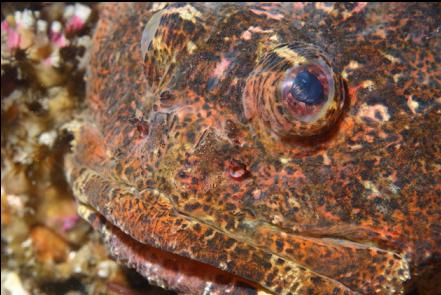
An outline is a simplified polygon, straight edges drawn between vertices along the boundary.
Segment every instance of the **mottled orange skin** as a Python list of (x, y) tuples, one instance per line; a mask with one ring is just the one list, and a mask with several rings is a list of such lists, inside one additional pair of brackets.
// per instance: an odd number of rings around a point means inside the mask
[[(244, 293), (259, 289), (274, 293), (315, 294), (364, 293), (394, 294), (408, 291), (440, 272), (441, 252), (441, 176), (441, 163), (440, 10), (438, 4), (296, 4), (278, 5), (218, 5), (172, 6), (163, 11), (163, 21), (154, 28), (158, 43), (141, 53), (141, 34), (155, 11), (147, 4), (104, 5), (95, 35), (88, 79), (88, 108), (85, 121), (76, 136), (75, 153), (67, 160), (68, 174), (80, 206), (80, 213), (102, 232), (111, 251), (153, 281), (166, 287), (192, 293), (208, 291), (227, 294), (225, 286)], [(256, 111), (245, 117), (244, 93), (248, 77), (265, 53), (277, 43), (291, 43), (298, 41), (313, 44), (325, 52), (344, 81), (345, 107), (340, 118), (321, 134), (310, 137), (282, 138), (271, 131)], [(149, 256), (150, 246), (172, 254), (176, 271), (170, 273), (160, 259)], [(190, 263), (186, 259), (196, 260), (212, 270), (204, 272), (183, 268)], [(142, 268), (143, 263), (154, 260), (158, 270)], [(181, 268), (186, 279), (178, 280)], [(436, 285), (429, 287), (436, 294)]]

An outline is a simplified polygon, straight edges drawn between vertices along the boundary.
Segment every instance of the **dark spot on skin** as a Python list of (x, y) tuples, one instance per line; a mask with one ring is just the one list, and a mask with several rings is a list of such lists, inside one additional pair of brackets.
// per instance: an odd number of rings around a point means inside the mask
[(295, 290), (299, 287), (299, 282), (296, 282), (292, 285), (292, 289)]
[(214, 230), (210, 228), (208, 229), (207, 230), (204, 234), (205, 237), (208, 237), (212, 235), (214, 231), (212, 231)]
[(276, 243), (277, 249), (278, 251), (282, 251), (284, 246), (284, 245), (283, 241), (277, 240)]
[(235, 228), (235, 223), (233, 219), (229, 219), (225, 227), (227, 230), (231, 230)]
[(235, 205), (231, 203), (227, 203), (226, 206), (227, 211), (231, 211), (230, 212), (235, 210), (236, 208), (236, 206)]
[(116, 167), (115, 167), (118, 174), (120, 174), (122, 170), (122, 166), (121, 163), (117, 163)]
[(384, 202), (383, 201), (381, 198), (377, 197), (374, 199), (374, 202), (376, 205), (380, 205)]
[(193, 227), (193, 228), (196, 232), (200, 232), (201, 228), (201, 225), (198, 223), (196, 223)]
[(199, 208), (201, 208), (201, 204), (197, 203), (192, 203), (194, 204), (186, 204), (184, 207), (185, 211), (190, 212), (195, 210)]
[(237, 247), (236, 246), (235, 251), (239, 256), (245, 256), (249, 254), (249, 250), (245, 248)]
[(394, 210), (398, 210), (400, 207), (398, 201), (394, 199), (393, 199), (389, 201), (389, 205), (388, 203), (390, 209)]
[(206, 87), (207, 91), (210, 91), (218, 85), (219, 81), (219, 79), (215, 77), (213, 77), (208, 79)]
[(125, 174), (128, 176), (130, 176), (133, 172), (134, 171), (133, 168), (129, 167), (128, 166), (125, 170)]
[(178, 177), (183, 178), (183, 179), (188, 177), (187, 173), (183, 171), (179, 171), (178, 173)]
[(375, 115), (374, 115), (376, 119), (380, 120), (378, 121), (383, 121), (383, 117), (381, 113), (379, 111), (375, 111)]
[(324, 197), (322, 196), (321, 195), (318, 199), (317, 205), (318, 204), (319, 206), (323, 206), (325, 203)]
[[(215, 252), (219, 251), (219, 247), (221, 247), (222, 243), (222, 234), (215, 232), (214, 236), (212, 238), (208, 239), (207, 240), (207, 245), (209, 249), (210, 250)], [(220, 256), (220, 253), (219, 254)]]
[(277, 111), (282, 115), (284, 114), (284, 110), (282, 106), (278, 105), (277, 107)]
[(195, 133), (192, 131), (188, 131), (186, 135), (189, 142), (193, 144), (195, 143)]
[[(218, 256), (218, 260), (221, 261), (227, 261), (228, 259), (228, 257), (226, 253), (222, 253)], [(197, 253), (197, 251), (194, 252)]]
[(314, 276), (314, 277), (311, 278), (312, 281), (316, 286), (321, 284), (322, 283), (322, 279), (319, 277)]
[(204, 103), (204, 106), (203, 104), (202, 109), (207, 110), (207, 111), (210, 110), (210, 105), (206, 103)]
[(274, 279), (277, 274), (277, 273), (278, 272), (276, 268), (272, 273), (268, 274), (266, 278), (266, 284), (268, 285), (272, 285)]
[(237, 242), (233, 239), (229, 238), (226, 242), (225, 244), (225, 248), (228, 249), (235, 245), (236, 243)]
[(369, 180), (373, 177), (370, 171), (366, 170), (362, 170), (360, 173), (361, 176), (363, 180)]
[(194, 30), (195, 28), (195, 24), (194, 26), (193, 22), (187, 20), (185, 21), (184, 22), (183, 27), (186, 32), (191, 34)]

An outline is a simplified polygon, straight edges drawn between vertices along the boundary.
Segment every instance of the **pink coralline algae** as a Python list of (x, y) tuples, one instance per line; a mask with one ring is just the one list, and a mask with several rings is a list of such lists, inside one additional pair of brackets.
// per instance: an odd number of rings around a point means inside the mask
[(5, 20), (1, 22), (1, 27), (2, 35), (4, 31), (5, 32), (7, 36), (7, 47), (10, 51), (14, 49), (19, 48), (21, 38), (20, 35), (16, 29), (12, 27), (8, 24), (7, 20)]

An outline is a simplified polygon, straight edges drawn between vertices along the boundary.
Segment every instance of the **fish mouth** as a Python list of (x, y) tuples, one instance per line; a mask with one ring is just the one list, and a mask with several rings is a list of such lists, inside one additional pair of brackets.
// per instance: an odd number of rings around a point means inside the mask
[(100, 235), (112, 257), (124, 263), (129, 267), (134, 269), (143, 276), (150, 282), (165, 289), (173, 290), (190, 294), (195, 294), (205, 290), (211, 293), (222, 294), (272, 294), (267, 290), (255, 283), (221, 270), (211, 265), (207, 264), (154, 247), (140, 242), (128, 235), (108, 221), (103, 216), (88, 205), (78, 204), (78, 212)]
[[(148, 278), (152, 277), (151, 271), (141, 265), (150, 259), (146, 253), (142, 255), (129, 249), (136, 249), (152, 247), (163, 254), (167, 253), (188, 259), (181, 264), (195, 261), (219, 270), (222, 278), (227, 273), (232, 274), (227, 280), (229, 286), (246, 283), (247, 288), (257, 288), (274, 293), (302, 293), (311, 288), (325, 292), (334, 290), (351, 294), (355, 292), (392, 294), (404, 290), (406, 283), (410, 278), (409, 263), (403, 256), (392, 251), (379, 248), (367, 241), (352, 241), (342, 237), (347, 236), (356, 237), (357, 228), (345, 227), (328, 228), (325, 235), (325, 229), (304, 229), (304, 232), (292, 233), (262, 221), (249, 222), (249, 230), (245, 232), (232, 232), (178, 210), (171, 197), (156, 190), (149, 189), (138, 191), (132, 187), (126, 187), (91, 170), (83, 169), (81, 175), (74, 180), (74, 193), (79, 203), (79, 213), (100, 231), (114, 256), (124, 261)], [(153, 281), (175, 288), (173, 278), (163, 283), (162, 272)], [(203, 276), (197, 284), (200, 288), (207, 277)], [(157, 268), (160, 262), (153, 261)], [(174, 278), (178, 271), (169, 276)], [(213, 277), (210, 282), (217, 281)]]

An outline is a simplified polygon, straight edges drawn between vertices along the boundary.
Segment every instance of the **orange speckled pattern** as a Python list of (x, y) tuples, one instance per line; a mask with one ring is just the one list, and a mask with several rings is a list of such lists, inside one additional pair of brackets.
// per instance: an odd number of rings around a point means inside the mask
[[(420, 286), (441, 272), (441, 84), (441, 57), (440, 8), (438, 4), (407, 3), (381, 4), (320, 3), (294, 4), (124, 4), (103, 4), (95, 35), (87, 81), (87, 109), (80, 127), (76, 130), (74, 151), (66, 161), (69, 179), (78, 202), (80, 214), (101, 232), (112, 254), (158, 285), (185, 293), (216, 294), (399, 294), (421, 290), (435, 295), (439, 290), (435, 282)], [(279, 88), (287, 70), (295, 73), (297, 67), (308, 69), (323, 86), (325, 96), (321, 104), (312, 106), (284, 97)], [(288, 108), (293, 105), (299, 113), (314, 112), (313, 119), (301, 120)]]

